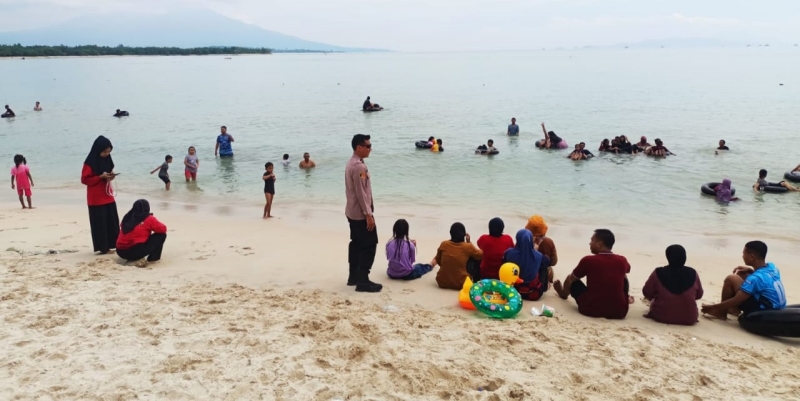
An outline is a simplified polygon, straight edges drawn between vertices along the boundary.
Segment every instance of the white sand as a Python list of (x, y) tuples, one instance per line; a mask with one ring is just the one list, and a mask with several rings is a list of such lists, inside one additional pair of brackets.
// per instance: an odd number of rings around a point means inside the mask
[[(63, 206), (46, 199), (59, 191), (36, 191), (39, 209), (23, 212), (15, 202), (0, 203), (0, 311), (4, 320), (0, 346), (0, 399), (131, 399), (400, 400), (673, 399), (677, 400), (738, 399), (800, 399), (800, 341), (759, 338), (743, 331), (735, 323), (704, 320), (692, 328), (661, 325), (641, 317), (646, 308), (638, 299), (625, 321), (594, 320), (578, 315), (575, 304), (547, 293), (542, 301), (558, 310), (552, 319), (532, 317), (528, 311), (543, 302), (528, 302), (515, 320), (497, 321), (457, 308), (457, 292), (437, 289), (433, 274), (413, 282), (388, 281), (381, 249), (372, 276), (386, 286), (381, 294), (360, 294), (345, 286), (347, 230), (342, 212), (289, 209), (276, 203), (277, 220), (261, 221), (259, 207), (190, 206), (150, 200), (154, 212), (170, 229), (162, 261), (145, 269), (120, 265), (118, 257), (92, 255), (86, 208), (78, 201)], [(637, 295), (653, 267), (663, 264), (663, 248), (676, 241), (688, 247), (689, 263), (699, 271), (707, 291), (703, 302), (716, 302), (723, 277), (739, 263), (744, 238), (692, 238), (660, 231), (619, 233), (616, 251), (628, 257), (634, 269), (630, 277), (633, 293)], [(589, 227), (561, 227), (550, 218), (551, 234), (559, 248), (558, 278), (563, 278), (588, 250)], [(793, 263), (797, 243), (769, 239), (770, 257), (781, 269), (790, 302), (799, 302), (800, 277)], [(420, 259), (429, 260), (453, 218), (408, 217), (421, 249)], [(408, 212), (378, 210), (382, 249), (394, 219)], [(483, 232), (490, 215), (463, 220), (475, 238)], [(521, 216), (503, 216), (510, 234), (525, 223)], [(122, 196), (118, 204), (122, 216), (134, 198)], [(47, 250), (78, 251), (48, 255)]]

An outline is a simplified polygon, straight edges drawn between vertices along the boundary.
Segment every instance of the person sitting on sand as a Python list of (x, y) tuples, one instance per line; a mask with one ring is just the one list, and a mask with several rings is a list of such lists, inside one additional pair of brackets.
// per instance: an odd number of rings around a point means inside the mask
[(457, 222), (452, 225), (450, 229), (451, 240), (441, 242), (434, 260), (435, 264), (440, 267), (436, 278), (437, 283), (440, 288), (462, 290), (465, 279), (470, 276), (467, 269), (468, 262), (471, 260), (481, 260), (484, 253), (470, 242), (470, 237), (462, 223)]
[(37, 101), (36, 103), (35, 101), (34, 111), (41, 111), (43, 110), (41, 106), (39, 101)]
[(117, 255), (129, 262), (134, 262), (139, 267), (146, 267), (148, 263), (160, 260), (163, 246), (167, 236), (167, 227), (153, 216), (150, 212), (150, 206), (148, 201), (144, 199), (138, 199), (133, 205), (132, 209), (124, 216), (120, 225), (120, 232), (116, 244)]
[(15, 114), (13, 110), (11, 109), (10, 109), (9, 105), (5, 105), (5, 111), (2, 115), (2, 117), (15, 117)]
[(444, 151), (442, 139), (436, 139), (436, 140), (435, 144), (431, 147), (431, 152), (440, 152)]
[(665, 157), (669, 155), (676, 155), (670, 151), (665, 147), (663, 146), (663, 142), (658, 138), (654, 140), (656, 145), (651, 147), (645, 151), (646, 155), (657, 157)]
[(538, 251), (534, 249), (533, 242), (533, 235), (528, 229), (522, 229), (517, 232), (515, 247), (506, 251), (503, 260), (504, 263), (509, 262), (518, 265), (520, 269), (519, 277), (520, 281), (515, 286), (523, 299), (528, 300), (538, 300), (548, 288), (548, 283), (552, 282), (553, 278), (553, 271), (550, 265), (549, 259)]
[[(566, 279), (563, 285), (560, 280), (556, 280), (553, 287), (562, 299), (566, 299), (571, 295), (576, 301), (580, 314), (591, 317), (600, 317), (610, 319), (624, 319), (628, 312), (629, 304), (633, 303), (633, 298), (629, 295), (629, 283), (626, 276), (630, 271), (630, 265), (625, 257), (611, 253), (615, 240), (614, 234), (608, 229), (596, 229), (590, 241), (590, 250), (593, 255), (582, 258), (578, 265)], [(585, 285), (581, 280), (584, 276), (588, 279)]]
[(387, 274), (391, 279), (408, 280), (412, 280), (420, 278), (424, 275), (432, 271), (433, 267), (429, 264), (415, 264), (416, 250), (416, 241), (409, 238), (409, 223), (404, 219), (398, 219), (393, 226), (393, 237), (386, 245), (386, 253), (388, 264)]
[(687, 257), (685, 249), (680, 245), (672, 245), (666, 248), (667, 266), (657, 268), (651, 273), (642, 290), (645, 298), (651, 302), (649, 312), (644, 316), (661, 323), (677, 325), (694, 325), (697, 321), (699, 315), (696, 300), (701, 299), (704, 293), (700, 278), (694, 269), (685, 265)]
[(753, 186), (754, 191), (759, 192), (763, 191), (765, 187), (769, 186), (774, 187), (783, 187), (790, 191), (800, 191), (799, 189), (790, 184), (785, 181), (781, 181), (778, 183), (771, 183), (766, 180), (768, 173), (767, 169), (761, 169), (759, 172), (759, 177), (756, 182)]
[(507, 135), (510, 136), (518, 136), (519, 134), (519, 127), (516, 123), (516, 118), (512, 118), (510, 123), (512, 124), (508, 125), (507, 131)]
[(558, 256), (556, 247), (553, 240), (549, 237), (546, 236), (548, 230), (548, 226), (541, 215), (532, 215), (529, 219), (525, 227), (528, 230), (533, 234), (533, 244), (535, 248), (550, 260), (550, 266), (555, 266), (558, 261)]
[(310, 159), (310, 154), (307, 152), (303, 154), (303, 159), (299, 164), (299, 168), (304, 169), (309, 169), (317, 167), (314, 161)]
[(716, 195), (717, 201), (726, 203), (732, 201), (738, 201), (740, 198), (732, 196), (732, 192), (731, 185), (732, 183), (730, 179), (723, 179), (722, 183), (714, 188)]
[(503, 262), (504, 255), (507, 250), (514, 247), (514, 241), (509, 235), (503, 234), (504, 227), (504, 223), (502, 219), (496, 217), (489, 221), (489, 234), (481, 236), (477, 242), (477, 246), (483, 253), (480, 266), (480, 279), (499, 279), (499, 270)]
[(763, 310), (780, 310), (786, 307), (786, 295), (779, 271), (773, 263), (766, 263), (768, 247), (763, 241), (750, 241), (744, 247), (742, 258), (746, 266), (740, 266), (734, 269), (732, 274), (726, 277), (723, 284), (721, 302), (716, 304), (708, 305), (704, 304), (701, 308), (702, 313), (722, 319), (727, 319), (728, 314), (736, 316), (742, 313), (746, 314)]

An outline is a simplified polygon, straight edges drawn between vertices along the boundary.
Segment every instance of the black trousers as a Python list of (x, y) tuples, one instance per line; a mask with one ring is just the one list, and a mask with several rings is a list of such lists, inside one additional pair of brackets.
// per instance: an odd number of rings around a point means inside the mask
[(152, 262), (160, 260), (163, 246), (167, 236), (166, 234), (151, 234), (147, 241), (144, 243), (135, 245), (128, 249), (123, 250), (119, 249), (117, 251), (117, 255), (122, 258), (129, 261), (135, 261), (147, 257), (147, 261)]
[(365, 272), (367, 276), (371, 270), (376, 254), (378, 242), (377, 227), (370, 231), (367, 230), (367, 224), (366, 220), (353, 220), (348, 218), (350, 230), (350, 241), (348, 249), (348, 260), (350, 273), (351, 277), (356, 277), (359, 272)]
[(102, 252), (104, 253), (116, 248), (116, 242), (119, 235), (120, 224), (116, 204), (117, 203), (113, 202), (109, 204), (97, 206), (88, 206), (92, 240), (94, 252)]

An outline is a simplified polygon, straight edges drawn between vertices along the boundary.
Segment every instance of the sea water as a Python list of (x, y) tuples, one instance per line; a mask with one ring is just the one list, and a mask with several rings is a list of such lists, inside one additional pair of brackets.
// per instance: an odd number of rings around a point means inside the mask
[[(751, 188), (761, 167), (770, 170), (769, 181), (781, 181), (783, 173), (800, 163), (800, 89), (798, 48), (742, 48), (707, 49), (605, 50), (463, 53), (287, 54), (264, 56), (151, 57), (22, 59), (0, 60), (0, 103), (11, 105), (19, 117), (0, 121), (0, 157), (10, 169), (14, 153), (25, 154), (38, 188), (78, 188), (82, 163), (96, 135), (106, 135), (113, 143), (117, 190), (149, 197), (191, 203), (223, 203), (258, 208), (263, 202), (263, 167), (268, 160), (276, 164), (276, 207), (344, 209), (344, 165), (352, 153), (349, 142), (354, 133), (372, 134), (373, 152), (368, 160), (377, 207), (398, 207), (424, 215), (478, 213), (485, 216), (538, 213), (562, 223), (645, 225), (698, 233), (747, 235), (756, 232), (791, 238), (798, 233), (800, 193), (756, 195)], [(643, 156), (598, 154), (600, 140), (624, 134), (634, 143), (644, 134), (651, 143), (659, 137), (676, 156), (660, 159)], [(539, 151), (533, 143), (542, 137), (541, 121), (572, 145), (583, 140), (598, 157), (577, 163), (566, 158), (568, 151)], [(699, 193), (701, 184), (730, 177), (742, 201), (723, 206)], [(182, 162), (189, 146), (196, 146), (200, 162), (197, 184), (184, 184)], [(214, 144), (222, 124), (234, 138), (234, 159), (214, 159)], [(149, 174), (169, 153), (175, 158), (170, 168), (173, 190), (165, 194), (161, 180)], [(444, 153), (414, 149), (414, 142), (431, 136), (444, 139)], [(474, 155), (474, 148), (492, 138), (501, 154), (491, 157)], [(386, 109), (378, 113), (361, 113), (361, 105), (367, 95)], [(304, 151), (318, 164), (312, 172), (296, 168)], [(521, 127), (520, 137), (510, 139), (504, 134), (512, 116)], [(720, 139), (726, 139), (732, 151), (716, 156), (714, 151)], [(117, 108), (130, 111), (130, 117), (112, 118)], [(290, 154), (291, 168), (280, 166), (283, 153)], [(32, 112), (35, 101), (41, 101), (44, 111)]]

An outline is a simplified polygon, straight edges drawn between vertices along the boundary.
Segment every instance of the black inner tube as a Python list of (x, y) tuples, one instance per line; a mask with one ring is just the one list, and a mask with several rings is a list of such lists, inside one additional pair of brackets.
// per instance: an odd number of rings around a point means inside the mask
[[(719, 185), (721, 185), (721, 183), (717, 182), (710, 182), (712, 183), (708, 183), (701, 186), (701, 193), (706, 194), (704, 195), (716, 196), (715, 188)], [(735, 188), (731, 187), (731, 196), (735, 195), (736, 191)]]
[(800, 182), (800, 172), (795, 172), (791, 171), (785, 173), (784, 176), (785, 179), (794, 182)]
[(788, 337), (800, 337), (800, 305), (791, 305), (781, 310), (767, 310), (754, 312), (741, 316), (738, 321), (742, 328), (752, 333), (765, 336)]

